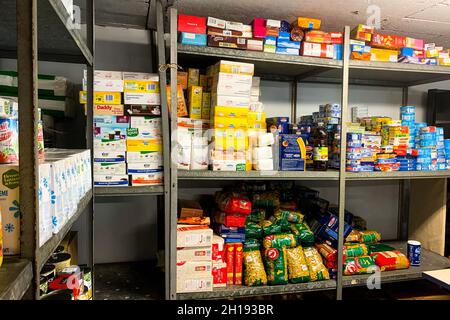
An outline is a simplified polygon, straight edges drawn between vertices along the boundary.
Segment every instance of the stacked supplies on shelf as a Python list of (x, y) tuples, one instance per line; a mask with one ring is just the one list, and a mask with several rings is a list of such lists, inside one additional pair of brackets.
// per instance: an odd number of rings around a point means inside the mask
[(434, 43), (425, 43), (425, 40), (402, 36), (379, 33), (374, 27), (359, 24), (351, 31), (351, 59), (358, 60), (390, 62), (395, 62), (428, 65), (450, 65), (449, 52), (438, 46)]
[(447, 169), (450, 169), (450, 139), (445, 139), (444, 142), (444, 147), (445, 157), (446, 161)]
[[(214, 266), (216, 269), (222, 267), (217, 264), (223, 251), (223, 246), (213, 236), (213, 231), (209, 226), (210, 222), (210, 218), (204, 216), (204, 212), (199, 203), (192, 201), (180, 200), (179, 203), (177, 233), (177, 293), (190, 292), (199, 292), (212, 291), (213, 287), (213, 261), (215, 262)], [(223, 273), (223, 270), (218, 271)]]
[[(155, 74), (132, 72), (106, 71), (97, 70), (94, 73), (94, 185), (99, 186), (146, 186), (161, 185), (163, 181), (162, 136), (162, 125), (161, 118), (159, 76)], [(86, 104), (86, 92), (80, 92), (80, 102)], [(83, 83), (86, 90), (86, 71)]]
[(18, 103), (10, 99), (0, 98), (0, 126), (1, 130), (0, 141), (0, 164), (9, 163), (17, 163), (19, 159), (19, 140), (18, 117)]
[[(55, 112), (62, 113), (66, 115), (70, 113), (66, 106), (76, 105), (71, 97), (71, 88), (70, 84), (66, 78), (61, 76), (38, 74), (38, 104), (40, 109), (45, 113), (55, 114)], [(18, 75), (16, 71), (0, 71), (0, 97), (7, 98), (17, 102), (18, 98)]]

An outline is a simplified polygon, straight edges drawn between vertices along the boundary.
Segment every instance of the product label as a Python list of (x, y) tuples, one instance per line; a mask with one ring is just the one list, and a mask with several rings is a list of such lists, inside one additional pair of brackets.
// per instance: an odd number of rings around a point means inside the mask
[(328, 161), (328, 147), (314, 147), (313, 152), (313, 160), (316, 161)]

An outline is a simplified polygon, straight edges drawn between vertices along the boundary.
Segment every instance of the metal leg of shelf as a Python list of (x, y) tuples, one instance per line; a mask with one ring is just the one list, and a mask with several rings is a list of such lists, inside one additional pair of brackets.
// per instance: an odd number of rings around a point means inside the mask
[[(164, 68), (159, 69), (162, 117), (163, 143), (164, 154), (163, 152), (164, 162), (164, 237), (165, 267), (165, 295), (166, 299), (171, 299), (171, 275), (170, 271), (171, 259), (171, 232), (170, 228), (171, 224), (171, 171), (170, 126), (170, 122), (169, 111), (167, 103), (167, 74)], [(160, 66), (166, 64), (166, 53), (164, 35), (164, 24), (165, 10), (160, 0), (157, 0), (156, 5), (157, 31), (156, 35), (157, 37), (158, 63)]]
[[(178, 61), (177, 52), (177, 9), (173, 7), (169, 8), (170, 18), (170, 62), (172, 67), (170, 69), (170, 77), (171, 89), (170, 93), (172, 106), (171, 111), (171, 129), (172, 137), (171, 135), (172, 146), (176, 146), (177, 134), (177, 108), (174, 106), (177, 106), (177, 65)], [(176, 241), (178, 190), (177, 165), (171, 165), (171, 184), (170, 227), (170, 266), (168, 266), (168, 270), (170, 270), (170, 299), (176, 299)]]
[(298, 81), (296, 77), (292, 82), (291, 85), (291, 122), (294, 123), (298, 123), (296, 122), (297, 114), (297, 99)]
[[(93, 59), (92, 60), (92, 64), (87, 64), (87, 107), (86, 130), (86, 140), (87, 148), (89, 148), (91, 153), (91, 159), (93, 159), (93, 117), (94, 95), (94, 76), (95, 54), (95, 0), (92, 0), (87, 3), (86, 11), (87, 23), (87, 42), (88, 46), (91, 51)], [(94, 234), (94, 224), (95, 218), (94, 214), (95, 198), (95, 192), (92, 193), (92, 198), (88, 206), (88, 221), (90, 221), (89, 234), (90, 251), (89, 262), (92, 272), (92, 287), (93, 299), (95, 294), (95, 276)], [(91, 169), (92, 185), (92, 189), (94, 188), (93, 181), (93, 166)]]
[[(341, 114), (342, 118), (341, 123), (341, 135), (340, 148), (341, 152), (340, 157), (339, 184), (339, 210), (338, 245), (338, 262), (339, 262), (343, 261), (344, 228), (346, 185), (346, 166), (344, 153), (341, 151), (346, 149), (346, 128), (345, 124), (347, 120), (348, 108), (349, 82), (349, 54), (350, 28), (346, 25), (344, 32), (344, 43), (342, 85), (341, 108), (342, 109)], [(342, 300), (343, 272), (343, 263), (338, 263), (337, 282), (337, 289), (336, 296), (337, 300)]]
[(38, 71), (37, 62), (38, 58), (37, 43), (37, 0), (16, 1), (17, 41), (18, 94), (20, 106), (19, 111), (20, 124), (19, 129), (19, 164), (20, 170), (19, 174), (21, 225), (21, 257), (33, 260), (34, 280), (31, 285), (35, 298), (39, 298), (39, 274), (37, 256), (37, 249), (39, 245), (39, 231), (38, 179), (37, 141), (38, 106), (37, 83), (37, 75)]
[[(399, 240), (407, 240), (408, 238), (409, 211), (410, 207), (410, 198), (411, 180), (401, 180), (399, 183), (399, 188), (398, 217), (397, 236)], [(409, 87), (402, 87), (402, 105), (405, 106), (408, 104), (409, 94)]]

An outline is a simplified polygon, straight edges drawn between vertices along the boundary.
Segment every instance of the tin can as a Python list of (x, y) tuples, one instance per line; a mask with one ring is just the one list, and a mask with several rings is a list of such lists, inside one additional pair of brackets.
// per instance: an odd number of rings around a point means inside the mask
[(421, 243), (418, 241), (413, 240), (409, 240), (407, 243), (407, 249), (408, 257), (411, 266), (420, 266), (421, 254)]

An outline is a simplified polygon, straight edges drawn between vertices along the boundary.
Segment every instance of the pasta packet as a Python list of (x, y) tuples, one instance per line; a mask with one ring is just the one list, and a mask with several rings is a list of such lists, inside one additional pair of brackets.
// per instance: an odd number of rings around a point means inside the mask
[(361, 256), (363, 257), (358, 257), (348, 258), (345, 260), (344, 267), (344, 275), (365, 274), (372, 273), (376, 272), (377, 268), (375, 263), (372, 257), (368, 256)]
[(330, 277), (327, 269), (324, 265), (321, 257), (316, 248), (312, 247), (307, 247), (309, 248), (304, 248), (304, 253), (310, 274), (310, 280), (314, 282), (320, 280), (328, 280)]
[(286, 247), (273, 247), (265, 250), (265, 262), (267, 274), (267, 281), (269, 285), (283, 285), (288, 283), (288, 273), (286, 255)]
[(282, 210), (277, 210), (275, 213), (275, 217), (282, 220), (286, 220), (291, 223), (302, 223), (304, 220), (304, 215), (300, 212), (296, 211)]
[(299, 246), (295, 248), (290, 248), (286, 249), (286, 253), (288, 269), (288, 277), (290, 282), (295, 284), (296, 283), (302, 283), (310, 281), (310, 275), (306, 259), (304, 255), (303, 248)]
[(296, 247), (297, 245), (296, 239), (295, 239), (294, 235), (290, 234), (278, 234), (276, 235), (271, 235), (264, 238), (263, 243), (263, 247), (267, 249), (273, 247)]
[(255, 240), (245, 241), (244, 246), (243, 261), (244, 269), (243, 273), (244, 279), (244, 284), (247, 286), (262, 286), (267, 284), (267, 276), (264, 267), (263, 261), (261, 255), (259, 242)]
[(292, 233), (296, 236), (297, 242), (303, 246), (303, 247), (307, 247), (314, 246), (315, 240), (314, 234), (306, 223), (299, 223), (297, 224), (291, 224), (291, 229)]
[(367, 244), (379, 242), (381, 239), (381, 234), (375, 231), (360, 231), (360, 242), (363, 243)]

